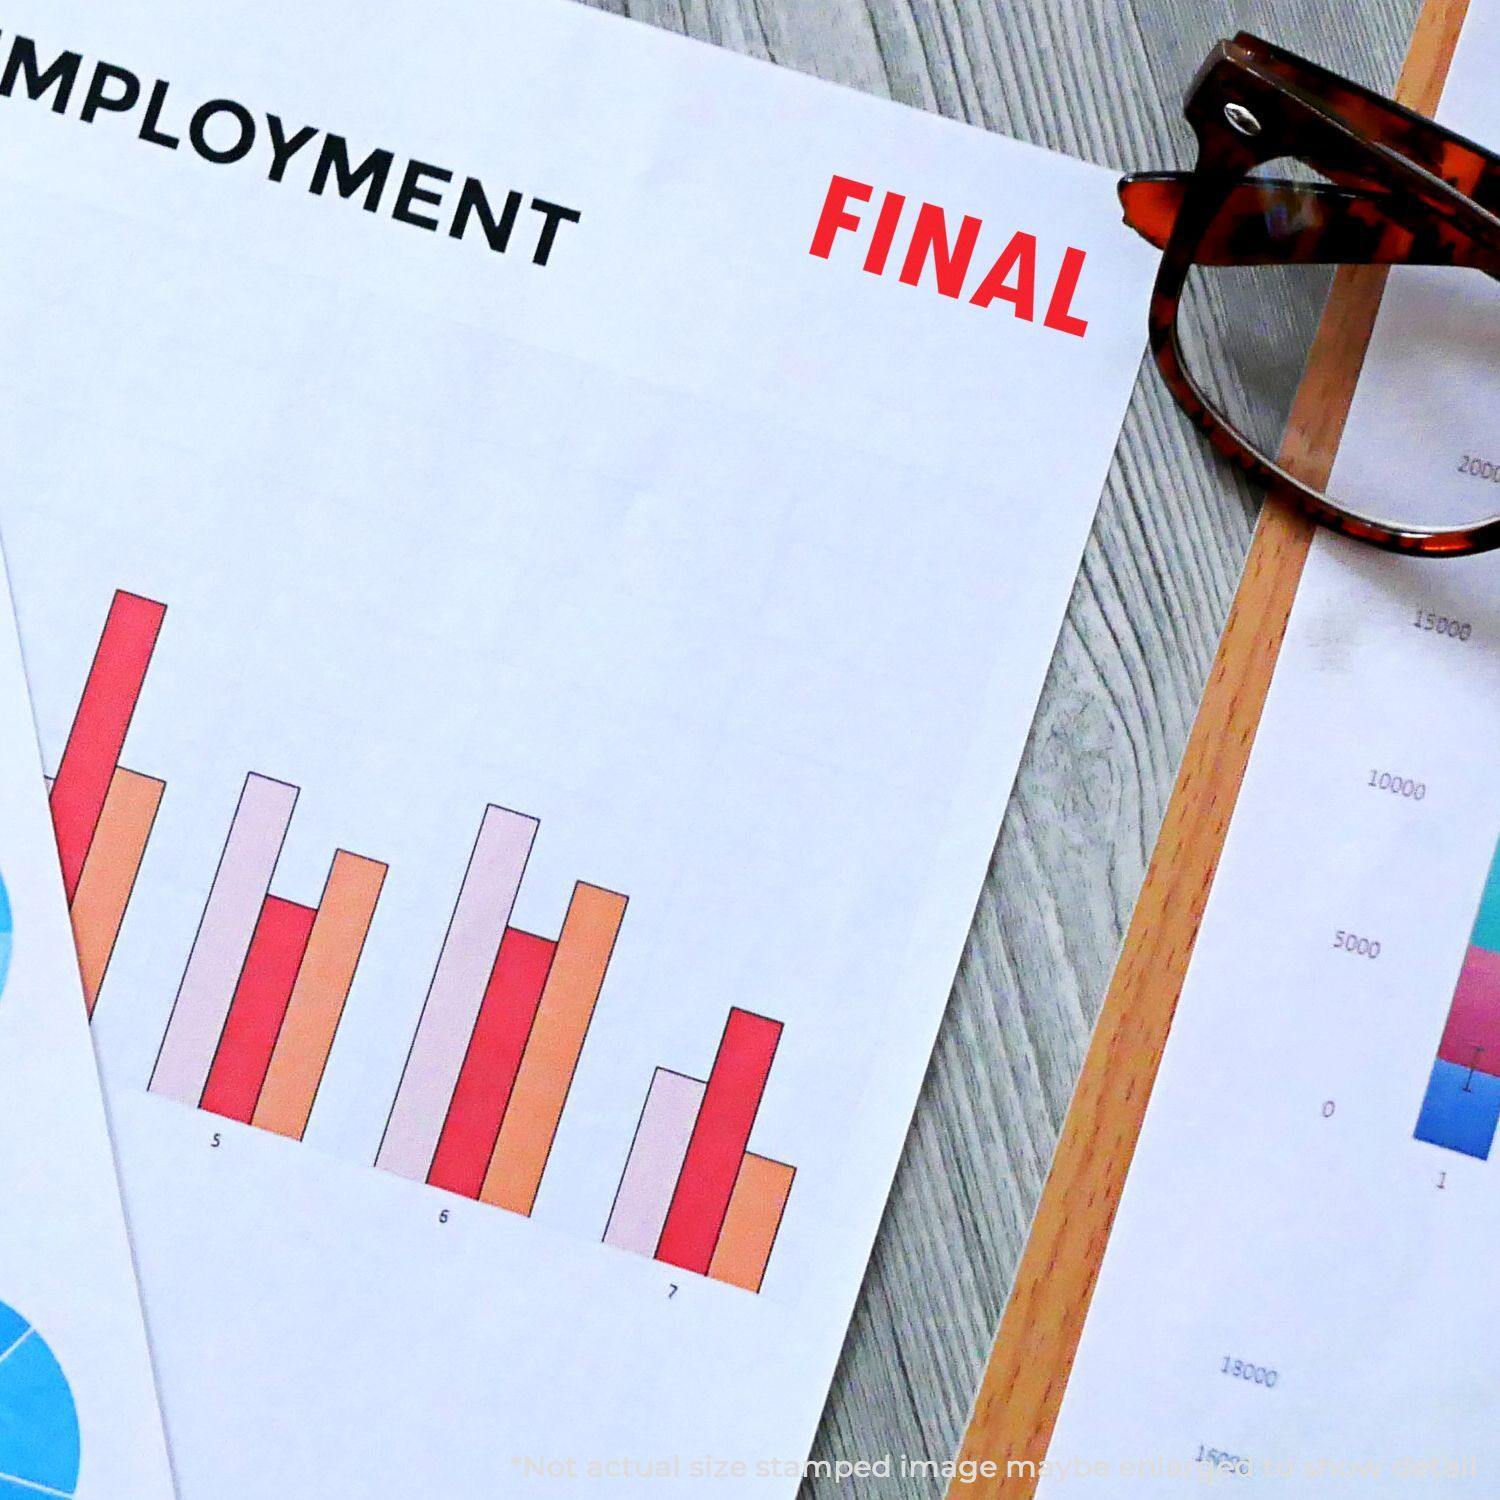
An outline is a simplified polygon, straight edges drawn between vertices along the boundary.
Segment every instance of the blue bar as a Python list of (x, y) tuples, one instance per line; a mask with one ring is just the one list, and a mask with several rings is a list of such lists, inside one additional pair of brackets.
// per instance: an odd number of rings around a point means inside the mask
[(1500, 1078), (1438, 1059), (1435, 1063), (1414, 1133), (1416, 1139), (1484, 1160), (1488, 1158), (1500, 1120)]
[(1500, 952), (1500, 847), (1497, 847), (1488, 875), (1486, 884), (1471, 938), (1471, 945), (1483, 948), (1491, 952)]

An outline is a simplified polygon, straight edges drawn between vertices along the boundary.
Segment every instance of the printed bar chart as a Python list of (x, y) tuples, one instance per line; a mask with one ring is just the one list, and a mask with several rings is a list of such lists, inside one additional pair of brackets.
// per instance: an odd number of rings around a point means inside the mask
[(604, 1242), (756, 1292), (761, 1287), (795, 1178), (795, 1168), (747, 1149), (783, 1028), (781, 1022), (733, 1007), (707, 1081), (658, 1067), (653, 1076), (603, 1237)]
[(577, 883), (556, 941), (509, 925), (539, 825), (531, 816), (491, 804), (482, 817), (376, 1159), (379, 1168), (524, 1215), (531, 1214), (627, 905), (626, 897), (583, 882)]
[(738, 1009), (731, 1009), (657, 1248), (657, 1259), (706, 1275), (722, 1228), (782, 1030), (782, 1023)]
[(655, 1071), (604, 1236), (605, 1243), (646, 1256), (654, 1256), (705, 1092), (705, 1082), (660, 1067)]
[(256, 1126), (297, 1140), (303, 1138), (388, 869), (380, 862), (339, 849), (335, 856), (318, 906), (251, 1123)]
[(378, 1167), (420, 1181), (426, 1181), (524, 872), (537, 829), (537, 820), (491, 804), (484, 812), (376, 1161)]
[(526, 1216), (531, 1213), (627, 906), (625, 896), (581, 882), (575, 886), (526, 1047), (481, 1190), (481, 1200)]
[(52, 787), (51, 806), (66, 896), (72, 902), (105, 805), (165, 613), (164, 605), (119, 591), (112, 603)]
[[(627, 896), (586, 882), (575, 883), (556, 939), (522, 930), (511, 921), (540, 824), (534, 817), (491, 803), (481, 818), (377, 1154), (377, 1167), (524, 1216), (533, 1211), (627, 910)], [(337, 849), (316, 906), (271, 891), (301, 789), (252, 771), (241, 788), (150, 1079), (150, 1092), (296, 1141), (304, 1138), (389, 872), (382, 862)], [(748, 1149), (783, 1024), (735, 1007), (706, 1080), (656, 1068), (603, 1236), (606, 1243), (756, 1292), (762, 1283), (795, 1178), (794, 1168)], [(121, 590), (111, 604), (49, 796), (90, 1012), (100, 991), (162, 802), (166, 783), (119, 764), (167, 608)]]
[(557, 947), (554, 941), (511, 928), (503, 936), (428, 1178), (430, 1184), (475, 1199), (479, 1197)]
[(384, 864), (341, 850), (336, 852), (317, 908), (270, 893), (299, 792), (297, 787), (251, 772), (244, 784), (150, 1082), (152, 1092), (299, 1140), (305, 1131), (386, 873)]
[(794, 1167), (746, 1152), (736, 1181), (708, 1273), (711, 1277), (754, 1291), (759, 1291), (795, 1176)]
[(1483, 1160), (1488, 1159), (1500, 1121), (1500, 850), (1496, 849), (1416, 1126), (1415, 1138)]
[(202, 1096), (200, 1107), (246, 1124), (251, 1122), (269, 1066), (271, 1055), (289, 1003), (293, 985), (305, 954), (315, 914), (312, 908), (268, 894), (262, 907)]
[(119, 761), (167, 609), (163, 604), (119, 590), (112, 600), (50, 793), (50, 803), (88, 1008), (92, 1015), (130, 899), (166, 784), (122, 767)]
[(71, 905), (71, 916), (88, 1012), (92, 1015), (136, 881), (165, 788), (165, 782), (119, 767), (113, 777)]
[(252, 773), (246, 778), (150, 1082), (150, 1090), (196, 1107), (200, 1101), (291, 819), (298, 793), (297, 787)]

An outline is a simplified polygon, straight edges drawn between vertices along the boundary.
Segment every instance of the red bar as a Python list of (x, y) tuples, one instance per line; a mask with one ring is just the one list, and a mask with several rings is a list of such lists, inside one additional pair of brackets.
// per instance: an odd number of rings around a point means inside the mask
[(251, 1122), (316, 916), (315, 909), (270, 895), (264, 901), (201, 1100), (201, 1108), (247, 1124)]
[(429, 1173), (427, 1183), (478, 1200), (557, 946), (556, 942), (510, 927), (504, 932)]
[(656, 1259), (707, 1275), (783, 1027), (783, 1023), (736, 1008), (731, 1009), (657, 1249)]
[(67, 899), (72, 902), (141, 689), (165, 612), (165, 605), (117, 590), (110, 608), (51, 791), (51, 807)]

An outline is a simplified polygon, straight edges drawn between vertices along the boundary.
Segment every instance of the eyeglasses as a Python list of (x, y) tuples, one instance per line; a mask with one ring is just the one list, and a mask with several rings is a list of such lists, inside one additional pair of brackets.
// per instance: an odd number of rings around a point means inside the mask
[[(1273, 457), (1336, 265), (1409, 266), (1443, 343), (1447, 380), (1494, 374), (1500, 361), (1500, 157), (1387, 99), (1251, 35), (1216, 45), (1189, 92), (1184, 111), (1200, 142), (1195, 171), (1133, 174), (1119, 184), (1127, 223), (1164, 251), (1150, 309), (1150, 343), (1160, 371), (1177, 402), (1228, 460), (1328, 528), (1386, 550), (1429, 556), (1460, 556), (1500, 548), (1500, 426), (1491, 413), (1475, 441), (1491, 440), (1490, 452), (1462, 456), (1474, 465), (1472, 486), (1431, 486), (1431, 494), (1336, 498), (1300, 481)], [(1425, 402), (1444, 400), (1442, 389), (1410, 391), (1413, 431), (1419, 431)]]

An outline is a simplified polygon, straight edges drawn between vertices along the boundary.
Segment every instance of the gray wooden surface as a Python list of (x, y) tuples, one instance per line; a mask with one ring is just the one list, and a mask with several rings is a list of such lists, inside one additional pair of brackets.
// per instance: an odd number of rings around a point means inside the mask
[[(1139, 383), (818, 1440), (815, 1457), (947, 1457), (957, 1447), (1106, 983), (1134, 901), (1249, 540), (1253, 500), (1206, 452), (1148, 373)], [(603, 8), (1117, 168), (1186, 165), (1192, 142), (1180, 115), (1181, 94), (1212, 42), (1244, 27), (1385, 89), (1394, 83), (1419, 0), (593, 0)], [(929, 1494), (917, 1482), (888, 1479), (866, 1493)]]

